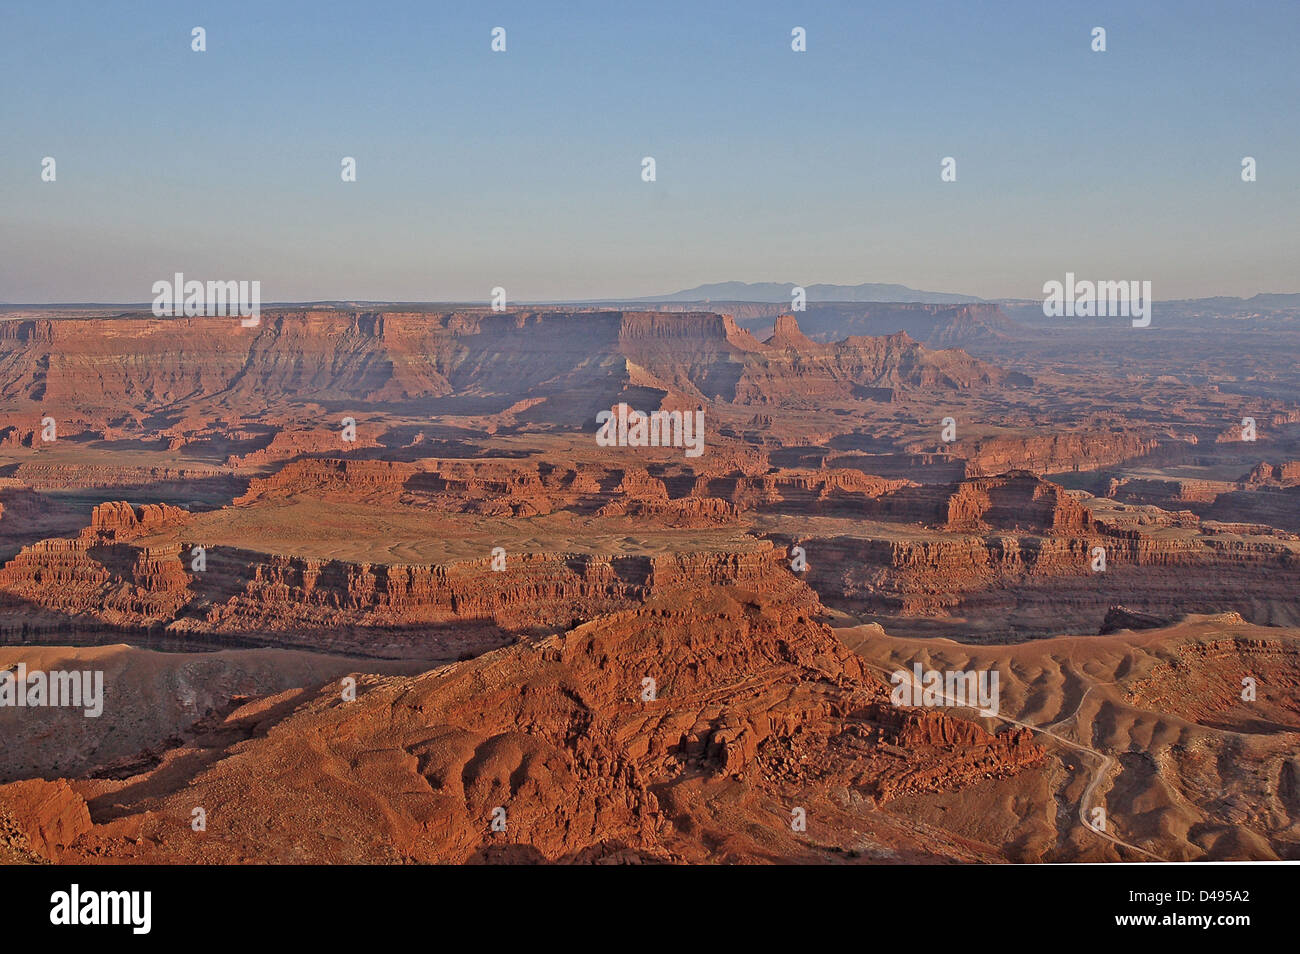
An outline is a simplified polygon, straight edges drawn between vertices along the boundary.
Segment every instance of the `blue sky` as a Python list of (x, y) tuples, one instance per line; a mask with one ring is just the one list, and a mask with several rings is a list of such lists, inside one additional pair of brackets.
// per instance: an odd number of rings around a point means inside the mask
[[(152, 283), (179, 270), (196, 279), (261, 279), (264, 299), (485, 300), (498, 284), (515, 300), (649, 295), (713, 281), (884, 282), (991, 297), (1039, 297), (1044, 281), (1064, 276), (1152, 280), (1155, 298), (1300, 291), (1300, 85), (1293, 66), (1300, 39), (1300, 2), (858, 2), (648, 3), (225, 2), (4, 4), (0, 17), (0, 301), (148, 301)], [(490, 52), (491, 27), (507, 28), (507, 53)], [(957, 182), (939, 182), (940, 159), (957, 158)], [(790, 51), (791, 27), (807, 28), (808, 52)], [(358, 182), (340, 181), (341, 157), (357, 158)], [(1241, 158), (1257, 158), (1258, 182), (1241, 182)], [(1090, 51), (1092, 27), (1106, 27), (1108, 52)], [(655, 156), (658, 181), (641, 182), (640, 159)], [(190, 51), (192, 27), (207, 29), (207, 53)], [(42, 157), (56, 157), (57, 182), (41, 182)]]

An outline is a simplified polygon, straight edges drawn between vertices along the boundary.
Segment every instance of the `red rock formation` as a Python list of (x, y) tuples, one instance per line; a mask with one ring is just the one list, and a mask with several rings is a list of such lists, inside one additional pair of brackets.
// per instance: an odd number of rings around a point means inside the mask
[(1201, 509), (1201, 515), (1208, 520), (1213, 520), (1222, 524), (1264, 524), (1293, 533), (1300, 532), (1300, 484), (1283, 487), (1265, 487), (1249, 491), (1236, 491), (1219, 494), (1211, 505)]
[[(1138, 657), (1139, 626), (1201, 610), (1285, 625), (1300, 622), (1300, 464), (1286, 353), (1252, 366), (1250, 394), (1200, 359), (1173, 367), (1132, 336), (1122, 372), (1096, 368), (1076, 337), (1040, 346), (999, 330), (997, 307), (880, 306), (830, 339), (814, 312), (783, 315), (762, 343), (727, 314), (566, 309), (355, 312), (328, 308), (267, 312), (256, 330), (225, 319), (103, 319), (0, 322), (0, 638), (18, 644), (105, 641), (293, 647), (257, 657), (359, 655), (386, 673), (440, 665), (420, 678), (360, 676), (361, 699), (345, 705), (322, 674), (257, 684), (259, 699), (203, 681), (212, 715), (194, 724), (191, 662), (148, 684), (177, 695), (140, 750), (107, 752), (94, 735), (49, 732), (82, 760), (49, 773), (94, 771), (70, 784), (100, 822), (87, 831), (77, 798), (0, 788), (0, 857), (129, 860), (811, 860), (888, 850), (903, 861), (1116, 851), (1114, 844), (1063, 828), (1086, 781), (1070, 763), (1015, 782), (1042, 754), (1023, 731), (998, 734), (940, 711), (899, 711), (816, 619), (884, 618), (894, 636), (951, 636), (923, 651), (1008, 662), (1005, 701), (1029, 722), (1078, 718), (1071, 732), (1116, 756), (1150, 746), (1160, 783), (1193, 795), (1170, 811), (1147, 811), (1143, 758), (1116, 758), (1106, 800), (1125, 838), (1229, 857), (1286, 851), (1290, 766), (1294, 655), (1282, 642)], [(702, 457), (598, 447), (593, 413), (621, 401), (639, 409), (704, 407), (708, 448)], [(1247, 665), (1260, 669), (1272, 694), (1259, 712), (1221, 704)], [(1270, 849), (1209, 844), (1245, 814), (1269, 819)], [(1258, 416), (1276, 464), (1257, 464), (1261, 445), (1210, 440), (1244, 413)], [(1158, 712), (1124, 738), (1123, 668)], [(1190, 720), (1234, 736), (1220, 747), (1159, 748)], [(1036, 377), (927, 345), (976, 340)], [(1051, 640), (1052, 649), (968, 645), (1103, 628), (1120, 634)], [(1180, 814), (1199, 791), (1232, 808), (1224, 819)], [(215, 805), (207, 837), (187, 828), (195, 795)], [(47, 408), (59, 418), (59, 444), (45, 447), (33, 428)], [(811, 836), (791, 838), (789, 806), (810, 808)], [(486, 811), (510, 807), (506, 838), (491, 833)], [(340, 441), (339, 421), (363, 413), (355, 444)], [(796, 574), (784, 547), (803, 544), (810, 569)], [(505, 572), (493, 569), (487, 550), (499, 541), (509, 552)], [(938, 444), (940, 420), (959, 420), (958, 441)], [(1235, 789), (1196, 767), (1231, 766)], [(1238, 736), (1278, 734), (1257, 751)], [(641, 701), (644, 677), (656, 679), (659, 697)], [(1090, 568), (1096, 546), (1108, 555), (1104, 574)], [(193, 566), (193, 545), (205, 544), (206, 568)], [(1033, 475), (1093, 471), (1048, 482)]]
[(214, 481), (221, 484), (223, 490), (232, 489), (242, 484), (224, 471), (212, 469), (66, 463), (28, 462), (24, 461), (14, 469), (13, 477), (35, 490), (150, 488), (153, 493), (181, 495), (194, 492), (197, 485)]
[(1238, 479), (1237, 486), (1241, 489), (1251, 489), (1270, 486), (1292, 486), (1300, 484), (1300, 461), (1285, 461), (1280, 464), (1273, 465), (1263, 462), (1256, 465), (1249, 473)]
[(125, 540), (151, 533), (170, 527), (183, 526), (189, 519), (190, 515), (186, 510), (165, 504), (147, 504), (136, 507), (125, 501), (115, 501), (97, 505), (92, 512), (91, 525), (84, 533), (107, 540)]
[(307, 455), (350, 453), (355, 451), (378, 446), (377, 428), (363, 424), (356, 424), (355, 439), (351, 441), (344, 441), (342, 421), (347, 415), (341, 415), (333, 425), (322, 423), (319, 427), (295, 430), (282, 430), (276, 433), (267, 446), (241, 455), (231, 455), (227, 460), (227, 466), (238, 468), (258, 468)]
[(233, 637), (242, 642), (303, 646), (320, 650), (381, 656), (439, 655), (499, 644), (506, 633), (559, 630), (579, 620), (633, 606), (655, 595), (686, 593), (700, 585), (740, 585), (770, 595), (798, 593), (816, 601), (791, 573), (781, 553), (764, 541), (737, 552), (700, 551), (640, 557), (553, 553), (512, 554), (505, 572), (492, 571), (490, 557), (437, 565), (386, 565), (259, 554), (209, 546), (203, 573), (191, 572), (189, 544), (141, 547), (88, 532), (76, 540), (45, 540), (26, 547), (0, 570), (0, 603), (7, 616), (0, 635), (26, 627), (55, 628), (59, 619), (75, 615), (80, 625)]
[(1141, 478), (1128, 478), (1113, 481), (1108, 496), (1116, 500), (1157, 506), (1166, 509), (1173, 509), (1195, 503), (1212, 503), (1219, 494), (1230, 491), (1234, 485), (1227, 481), (1192, 480), (1188, 479), (1160, 480)]
[[(968, 460), (966, 476), (981, 476), (1015, 470), (1025, 470), (1038, 474), (1061, 473), (1080, 470), (1089, 470), (1143, 457), (1158, 447), (1158, 440), (1130, 430), (1126, 432), (1076, 431), (1048, 435), (1002, 436), (976, 439), (968, 445), (962, 444), (960, 452)], [(918, 451), (928, 449), (921, 444), (907, 448)]]
[[(38, 322), (8, 329), (13, 355), (0, 371), (0, 393), (25, 395), (60, 410), (61, 421), (79, 415), (103, 428), (129, 410), (135, 421), (199, 394), (198, 404), (224, 416), (307, 401), (333, 405), (353, 400), (361, 406), (450, 396), (497, 399), (496, 411), (514, 408), (533, 416), (547, 413), (537, 406), (521, 409), (520, 400), (555, 400), (559, 418), (574, 426), (614, 400), (642, 374), (685, 402), (716, 400), (761, 404), (834, 395), (853, 397), (854, 388), (965, 389), (1009, 380), (1005, 373), (957, 351), (930, 352), (905, 335), (849, 339), (832, 346), (816, 346), (794, 364), (784, 346), (761, 344), (730, 317), (708, 313), (602, 312), (551, 312), (351, 313), (310, 310), (265, 313), (256, 329), (225, 318), (148, 319), (95, 318), (74, 322)], [(253, 466), (270, 460), (266, 452), (237, 455), (236, 465)], [(319, 451), (313, 436), (303, 435), (301, 451)], [(203, 360), (193, 360), (194, 342), (202, 342)], [(95, 390), (79, 386), (87, 378), (100, 382)], [(813, 345), (800, 334), (790, 341)], [(797, 334), (794, 320), (782, 326)], [(172, 431), (168, 442), (185, 438)], [(29, 428), (33, 411), (23, 411)], [(359, 428), (358, 447), (367, 440)]]
[(663, 478), (652, 476), (646, 466), (568, 467), (510, 459), (444, 460), (430, 458), (411, 463), (400, 462), (311, 458), (291, 462), (270, 476), (252, 480), (246, 493), (234, 502), (241, 505), (296, 495), (414, 506), (443, 512), (519, 517), (544, 515), (563, 509), (606, 516), (660, 516), (675, 521), (674, 525), (708, 525), (727, 522), (735, 518), (738, 508), (721, 499), (705, 499), (700, 494), (670, 499)]
[(1099, 635), (1108, 635), (1126, 630), (1141, 630), (1158, 628), (1167, 625), (1170, 621), (1150, 614), (1137, 612), (1121, 605), (1117, 605), (1109, 608), (1099, 630)]
[(731, 474), (699, 477), (692, 492), (693, 496), (725, 498), (742, 511), (767, 510), (798, 514), (846, 512), (874, 513), (873, 502), (890, 493), (912, 485), (910, 481), (884, 479), (846, 468), (826, 468), (821, 470), (784, 469), (761, 475)]
[[(155, 770), (128, 782), (80, 782), (87, 795), (113, 792), (117, 818), (88, 830), (78, 825), (60, 860), (353, 861), (589, 860), (607, 858), (702, 861), (719, 855), (704, 843), (726, 843), (720, 860), (805, 859), (845, 848), (856, 831), (876, 831), (916, 859), (932, 856), (924, 840), (884, 827), (869, 805), (919, 792), (959, 788), (988, 777), (1014, 775), (1041, 760), (1044, 750), (1019, 732), (997, 735), (935, 711), (899, 712), (887, 703), (888, 692), (824, 627), (811, 623), (798, 605), (758, 598), (742, 590), (702, 587), (688, 600), (658, 600), (543, 640), (516, 645), (415, 677), (362, 677), (356, 702), (342, 701), (336, 683), (307, 698), (274, 698), (243, 706), (199, 734)], [(27, 830), (41, 829), (13, 786), (0, 786), (0, 805)], [(850, 785), (870, 796), (856, 808), (836, 807), (823, 793)], [(806, 806), (815, 841), (790, 832), (790, 805)], [(194, 834), (188, 820), (196, 803), (208, 811), (208, 831)], [(493, 816), (506, 820), (505, 831), (493, 831)]]
[(790, 314), (782, 314), (777, 316), (772, 335), (763, 343), (768, 346), (785, 349), (802, 350), (817, 350), (818, 346), (801, 331), (796, 318)]
[(35, 492), (20, 481), (0, 479), (0, 532), (6, 531), (16, 523), (21, 523), (27, 528), (39, 523), (48, 516), (53, 508), (49, 501), (42, 495)]
[(1027, 472), (1014, 471), (998, 477), (969, 479), (961, 482), (949, 498), (944, 529), (964, 531), (993, 529), (1026, 530), (1064, 534), (1087, 534), (1093, 530), (1094, 522), (1090, 512), (1075, 498), (1058, 485), (1042, 480)]
[[(809, 302), (800, 319), (815, 341), (824, 342), (837, 341), (853, 335), (888, 335), (902, 331), (929, 347), (940, 348), (978, 344), (989, 346), (1035, 338), (1035, 331), (1010, 319), (994, 303), (945, 304), (879, 302)], [(733, 314), (747, 326), (756, 329), (761, 321), (779, 317), (790, 305), (752, 302), (723, 302), (714, 304)], [(689, 311), (699, 307), (698, 303), (659, 303), (649, 306), (664, 311)]]
[[(948, 534), (929, 540), (881, 538), (800, 538), (810, 560), (809, 582), (829, 605), (846, 607), (860, 613), (895, 615), (919, 619), (961, 619), (966, 639), (988, 638), (999, 633), (1045, 634), (1061, 631), (1060, 619), (1091, 620), (1095, 632), (1109, 607), (1117, 603), (1170, 619), (1184, 614), (1235, 611), (1258, 624), (1295, 625), (1292, 595), (1300, 584), (1300, 561), (1292, 544), (1198, 534), (1149, 538), (1132, 531), (1127, 537), (1096, 535), (1092, 537), (999, 534), (985, 537)], [(1107, 570), (1091, 571), (1093, 546), (1106, 548)]]
[[(1208, 640), (1186, 641), (1129, 687), (1129, 695), (1135, 704), (1172, 714), (1190, 721), (1239, 733), (1299, 732), (1300, 728), (1300, 650), (1292, 640), (1234, 636)], [(1255, 699), (1242, 700), (1243, 678), (1247, 675), (1255, 681)]]
[(819, 402), (865, 397), (875, 391), (962, 391), (1008, 383), (1006, 373), (959, 351), (930, 352), (903, 333), (881, 338), (852, 337), (832, 345), (803, 344), (799, 349), (779, 347), (775, 338), (772, 352), (747, 356), (733, 392), (721, 396), (740, 404), (772, 404), (814, 406)]
[[(52, 780), (30, 779), (0, 785), (0, 821), (7, 816), (17, 835), (16, 845), (23, 853), (42, 860), (58, 862), (62, 858), (65, 848), (93, 829), (89, 811), (84, 799), (63, 779)], [(6, 826), (0, 826), (0, 836)]]

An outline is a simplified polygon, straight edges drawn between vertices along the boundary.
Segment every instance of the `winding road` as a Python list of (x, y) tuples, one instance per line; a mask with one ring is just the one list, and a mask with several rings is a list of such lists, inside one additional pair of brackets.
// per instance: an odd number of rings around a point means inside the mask
[[(1165, 860), (1154, 853), (1112, 835), (1108, 832), (1094, 827), (1087, 819), (1088, 807), (1097, 788), (1107, 776), (1115, 761), (1114, 757), (1091, 747), (1059, 735), (1047, 728), (995, 713), (981, 712), (985, 716), (998, 719), (1004, 722), (1029, 729), (1038, 734), (1047, 736), (1067, 746), (1096, 757), (1099, 761), (1095, 774), (1084, 790), (1078, 808), (1078, 818), (1086, 829), (1099, 837), (1159, 861)], [(915, 693), (922, 689), (910, 669), (889, 670), (863, 659), (864, 664), (891, 677), (894, 671), (904, 672)], [(1071, 714), (1050, 725), (1056, 726), (1075, 717), (1088, 693), (1093, 687), (1089, 686), (1081, 696), (1078, 704)], [(944, 702), (951, 706), (963, 708), (972, 708), (965, 703), (956, 701), (941, 691)]]

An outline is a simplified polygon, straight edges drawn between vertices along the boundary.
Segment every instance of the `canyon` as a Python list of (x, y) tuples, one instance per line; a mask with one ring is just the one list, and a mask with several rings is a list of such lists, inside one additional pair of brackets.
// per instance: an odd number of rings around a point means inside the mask
[[(880, 862), (1272, 859), (1300, 857), (1296, 688), (1300, 680), (1300, 409), (1294, 364), (1262, 358), (1249, 373), (1217, 367), (1199, 329), (1128, 329), (1118, 364), (1096, 358), (1122, 334), (1032, 326), (992, 303), (814, 303), (799, 315), (759, 303), (528, 308), (504, 313), (468, 306), (264, 308), (256, 328), (225, 317), (160, 319), (132, 312), (15, 314), (0, 322), (0, 666), (105, 668), (109, 699), (100, 721), (53, 709), (0, 709), (0, 858), (29, 862)], [(1001, 713), (890, 705), (890, 673), (918, 662), (936, 669), (996, 669), (1005, 687)], [(704, 450), (601, 446), (596, 415), (621, 403), (647, 411), (704, 411)], [(1241, 348), (1300, 354), (1300, 327), (1269, 325)], [(1102, 838), (1079, 819), (1100, 798), (1114, 828)], [(196, 806), (210, 818), (206, 832), (189, 827)]]

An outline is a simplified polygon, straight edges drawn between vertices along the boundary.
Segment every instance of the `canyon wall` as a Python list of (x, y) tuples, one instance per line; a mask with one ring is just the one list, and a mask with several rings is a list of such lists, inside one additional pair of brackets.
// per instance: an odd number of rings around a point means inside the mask
[(817, 613), (816, 597), (793, 577), (786, 562), (770, 543), (757, 541), (738, 551), (694, 551), (641, 557), (517, 552), (505, 556), (505, 570), (494, 570), (492, 557), (434, 565), (374, 564), (267, 554), (227, 547), (205, 547), (200, 570), (194, 569), (196, 543), (144, 546), (129, 539), (178, 520), (170, 509), (109, 504), (96, 509), (93, 526), (76, 539), (46, 539), (25, 547), (0, 570), (0, 605), (5, 611), (0, 638), (19, 640), (112, 629), (187, 636), (234, 637), (236, 643), (311, 647), (324, 651), (381, 656), (458, 653), (476, 646), (499, 643), (515, 632), (560, 630), (583, 619), (636, 605), (655, 595), (687, 591), (700, 584), (723, 584), (806, 603), (807, 613)]

